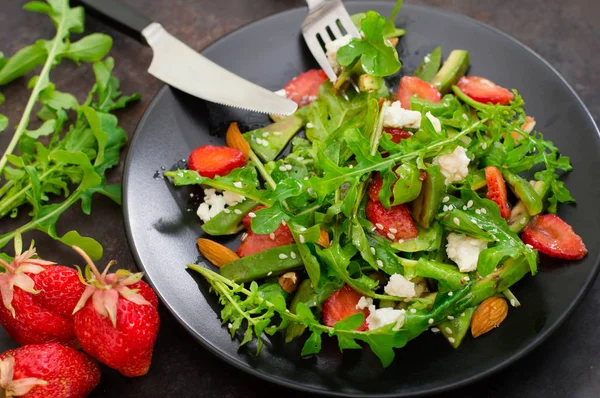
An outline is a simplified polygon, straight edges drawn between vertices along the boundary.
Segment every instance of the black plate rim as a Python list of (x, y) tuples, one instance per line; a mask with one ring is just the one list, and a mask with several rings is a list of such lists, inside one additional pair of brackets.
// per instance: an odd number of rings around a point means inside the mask
[[(132, 152), (128, 151), (123, 172), (123, 211), (126, 234), (130, 250), (138, 267), (145, 273), (144, 278), (153, 287), (162, 303), (182, 326), (199, 342), (213, 354), (239, 369), (259, 378), (285, 387), (307, 392), (335, 396), (357, 396), (357, 395), (334, 391), (326, 391), (318, 389), (280, 377), (263, 373), (238, 360), (202, 338), (190, 326), (164, 298), (146, 271), (136, 247), (133, 242), (132, 230), (129, 218), (128, 193), (127, 189), (132, 161)], [(526, 346), (504, 360), (489, 368), (464, 379), (441, 386), (410, 393), (391, 393), (360, 395), (377, 398), (400, 397), (414, 397), (446, 392), (475, 382), (485, 378), (505, 368), (534, 350), (562, 325), (590, 290), (600, 271), (600, 255), (595, 261), (594, 266), (579, 293), (555, 322)], [(524, 49), (540, 61), (545, 67), (549, 68), (574, 97), (580, 107), (591, 121), (596, 133), (600, 138), (600, 131), (590, 111), (576, 92), (558, 70), (541, 56), (529, 47), (501, 30), (459, 13), (421, 4), (405, 4), (404, 7), (425, 9), (440, 15), (451, 15), (460, 19), (465, 19), (499, 35)], [(137, 126), (129, 147), (133, 148), (147, 119), (157, 105), (161, 97), (172, 88), (165, 84), (156, 94), (145, 111)], [(298, 7), (266, 16), (261, 19), (250, 22), (228, 33), (199, 52), (203, 53), (218, 45), (231, 34), (240, 32), (255, 24), (262, 23), (285, 15), (305, 7)], [(391, 1), (371, 0), (370, 4), (385, 5)], [(362, 3), (359, 1), (345, 1), (344, 3)]]

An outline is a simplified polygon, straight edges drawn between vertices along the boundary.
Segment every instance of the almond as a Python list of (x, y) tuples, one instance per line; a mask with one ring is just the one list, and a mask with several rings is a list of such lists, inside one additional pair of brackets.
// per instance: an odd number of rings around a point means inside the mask
[(471, 332), (474, 338), (476, 338), (499, 326), (506, 317), (508, 312), (508, 305), (505, 299), (498, 297), (492, 297), (483, 301), (476, 310), (473, 316), (471, 326)]
[(250, 146), (241, 133), (238, 126), (237, 122), (232, 122), (229, 126), (226, 135), (226, 143), (228, 147), (239, 149), (244, 155), (247, 160), (250, 155)]
[(208, 239), (200, 238), (197, 241), (197, 242), (200, 253), (216, 267), (220, 267), (227, 263), (231, 262), (240, 258), (237, 254), (228, 248), (218, 243)]
[(394, 38), (389, 38), (387, 39), (388, 41), (392, 47), (396, 47), (398, 43), (399, 39), (398, 37), (392, 37)]
[(320, 236), (317, 242), (316, 243), (321, 246), (325, 248), (329, 248), (330, 246), (330, 240), (328, 232), (322, 229), (320, 231)]
[(280, 286), (282, 287), (282, 289), (288, 293), (293, 293), (296, 289), (298, 285), (298, 276), (296, 272), (288, 272), (280, 276), (278, 281)]

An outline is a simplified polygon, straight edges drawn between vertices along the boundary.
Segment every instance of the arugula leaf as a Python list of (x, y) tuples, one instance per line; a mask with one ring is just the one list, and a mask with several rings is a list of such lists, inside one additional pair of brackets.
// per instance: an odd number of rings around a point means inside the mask
[(390, 38), (402, 36), (407, 32), (403, 29), (396, 28), (395, 24), (395, 20), (398, 13), (403, 3), (403, 0), (397, 0), (396, 4), (386, 23), (383, 28), (383, 34), (385, 38)]
[(87, 36), (69, 45), (66, 51), (61, 54), (61, 56), (71, 59), (78, 63), (82, 61), (85, 62), (97, 62), (103, 59), (106, 54), (107, 54), (112, 46), (112, 38), (105, 34), (95, 33)]
[(369, 11), (361, 22), (361, 29), (364, 35), (364, 39), (352, 39), (349, 44), (339, 49), (337, 53), (337, 59), (341, 66), (348, 67), (352, 65), (360, 59), (362, 67), (366, 73), (376, 76), (388, 76), (397, 72), (401, 66), (396, 49), (392, 47), (384, 36), (387, 22), (386, 18), (374, 11)]

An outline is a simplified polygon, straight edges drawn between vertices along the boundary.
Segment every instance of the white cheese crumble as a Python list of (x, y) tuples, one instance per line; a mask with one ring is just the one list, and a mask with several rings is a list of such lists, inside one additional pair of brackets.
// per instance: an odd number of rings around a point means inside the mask
[(407, 279), (401, 274), (393, 274), (390, 278), (388, 283), (384, 289), (385, 293), (391, 296), (407, 298), (411, 298), (416, 296), (415, 284)]
[(341, 67), (337, 59), (337, 53), (340, 48), (346, 45), (351, 41), (352, 37), (350, 34), (346, 35), (325, 44), (326, 52), (329, 62), (336, 73), (340, 71)]
[(441, 131), (441, 124), (440, 120), (431, 114), (431, 112), (427, 112), (425, 116), (429, 119), (433, 126), (435, 131), (438, 133), (442, 132)]
[(373, 305), (373, 299), (369, 297), (363, 296), (362, 296), (358, 302), (356, 306), (356, 309), (361, 310), (368, 308)]
[(402, 128), (419, 128), (421, 123), (422, 116), (420, 112), (416, 111), (408, 110), (402, 108), (399, 101), (395, 101), (386, 110), (384, 115), (384, 119), (383, 123), (385, 127)]
[[(197, 210), (197, 215), (203, 222), (207, 222), (222, 211), (228, 212), (225, 206), (233, 206), (244, 201), (245, 197), (241, 195), (227, 191), (217, 193), (215, 189), (205, 189), (203, 202), (199, 206)], [(239, 182), (240, 186), (241, 182)], [(237, 211), (235, 211), (237, 215)]]
[(445, 182), (447, 185), (455, 181), (463, 180), (467, 176), (469, 171), (468, 168), (470, 161), (466, 154), (466, 149), (461, 146), (457, 146), (455, 150), (451, 153), (434, 158), (433, 164), (439, 164), (441, 169), (442, 174), (446, 177)]
[(487, 248), (487, 243), (485, 240), (474, 238), (464, 234), (453, 233), (449, 233), (448, 238), (448, 243), (446, 247), (446, 251), (449, 258), (457, 264), (461, 272), (470, 272), (476, 270), (478, 259), (480, 252)]
[(406, 311), (403, 309), (399, 310), (391, 308), (385, 308), (375, 309), (374, 304), (369, 307), (370, 314), (366, 319), (369, 331), (375, 329), (391, 324), (395, 324), (392, 330), (396, 331), (400, 329), (403, 325), (405, 320)]

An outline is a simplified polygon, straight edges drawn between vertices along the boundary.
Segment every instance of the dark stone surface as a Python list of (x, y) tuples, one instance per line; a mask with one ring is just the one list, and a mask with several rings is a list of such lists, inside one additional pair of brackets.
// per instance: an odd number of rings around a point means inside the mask
[[(581, 96), (597, 121), (600, 117), (600, 98), (596, 94), (600, 77), (600, 31), (595, 24), (600, 15), (600, 3), (596, 0), (572, 0), (568, 2), (555, 0), (423, 0), (410, 2), (431, 5), (470, 16), (506, 32), (530, 47), (557, 68)], [(589, 294), (566, 323), (546, 342), (532, 353), (509, 368), (479, 383), (447, 394), (452, 397), (596, 397), (600, 391), (600, 368), (595, 361), (600, 352), (600, 341), (597, 337), (600, 323), (600, 286), (597, 282)], [(224, 363), (197, 344), (166, 310), (161, 309), (162, 324), (151, 369), (147, 376), (135, 379), (126, 379), (110, 369), (104, 369), (101, 383), (91, 396), (97, 397), (119, 397), (200, 396), (239, 397), (292, 396), (301, 395), (252, 377)], [(305, 4), (299, 0), (175, 0), (167, 1), (145, 0), (125, 0), (162, 24), (170, 31), (198, 50), (240, 26), (277, 12)], [(116, 72), (126, 93), (137, 91), (142, 93), (143, 101), (119, 114), (122, 125), (131, 136), (142, 114), (161, 84), (145, 72), (151, 57), (150, 50), (88, 17), (87, 32), (101, 31), (111, 34), (115, 41), (111, 55), (116, 58)], [(86, 218), (76, 206), (63, 215), (58, 226), (59, 233), (74, 228), (99, 240), (105, 246), (105, 259), (116, 259), (122, 267), (135, 268), (125, 237), (121, 209), (110, 201), (99, 198), (94, 202), (92, 215)], [(0, 49), (8, 55), (39, 38), (50, 38), (53, 34), (53, 28), (44, 17), (20, 10), (20, 1), (4, 1), (0, 15)], [(57, 86), (75, 94), (82, 100), (92, 83), (90, 67), (77, 68), (66, 61), (51, 77)], [(8, 100), (0, 108), (11, 120), (11, 128), (16, 122), (28, 96), (24, 79), (2, 89)], [(34, 233), (43, 256), (70, 264), (78, 260), (69, 250)], [(5, 335), (0, 334), (0, 350), (15, 346)], [(3, 219), (0, 223), (0, 234), (10, 229), (16, 222)], [(0, 136), (0, 148), (5, 148), (10, 138), (10, 129)], [(108, 174), (113, 182), (120, 180), (122, 165)]]

